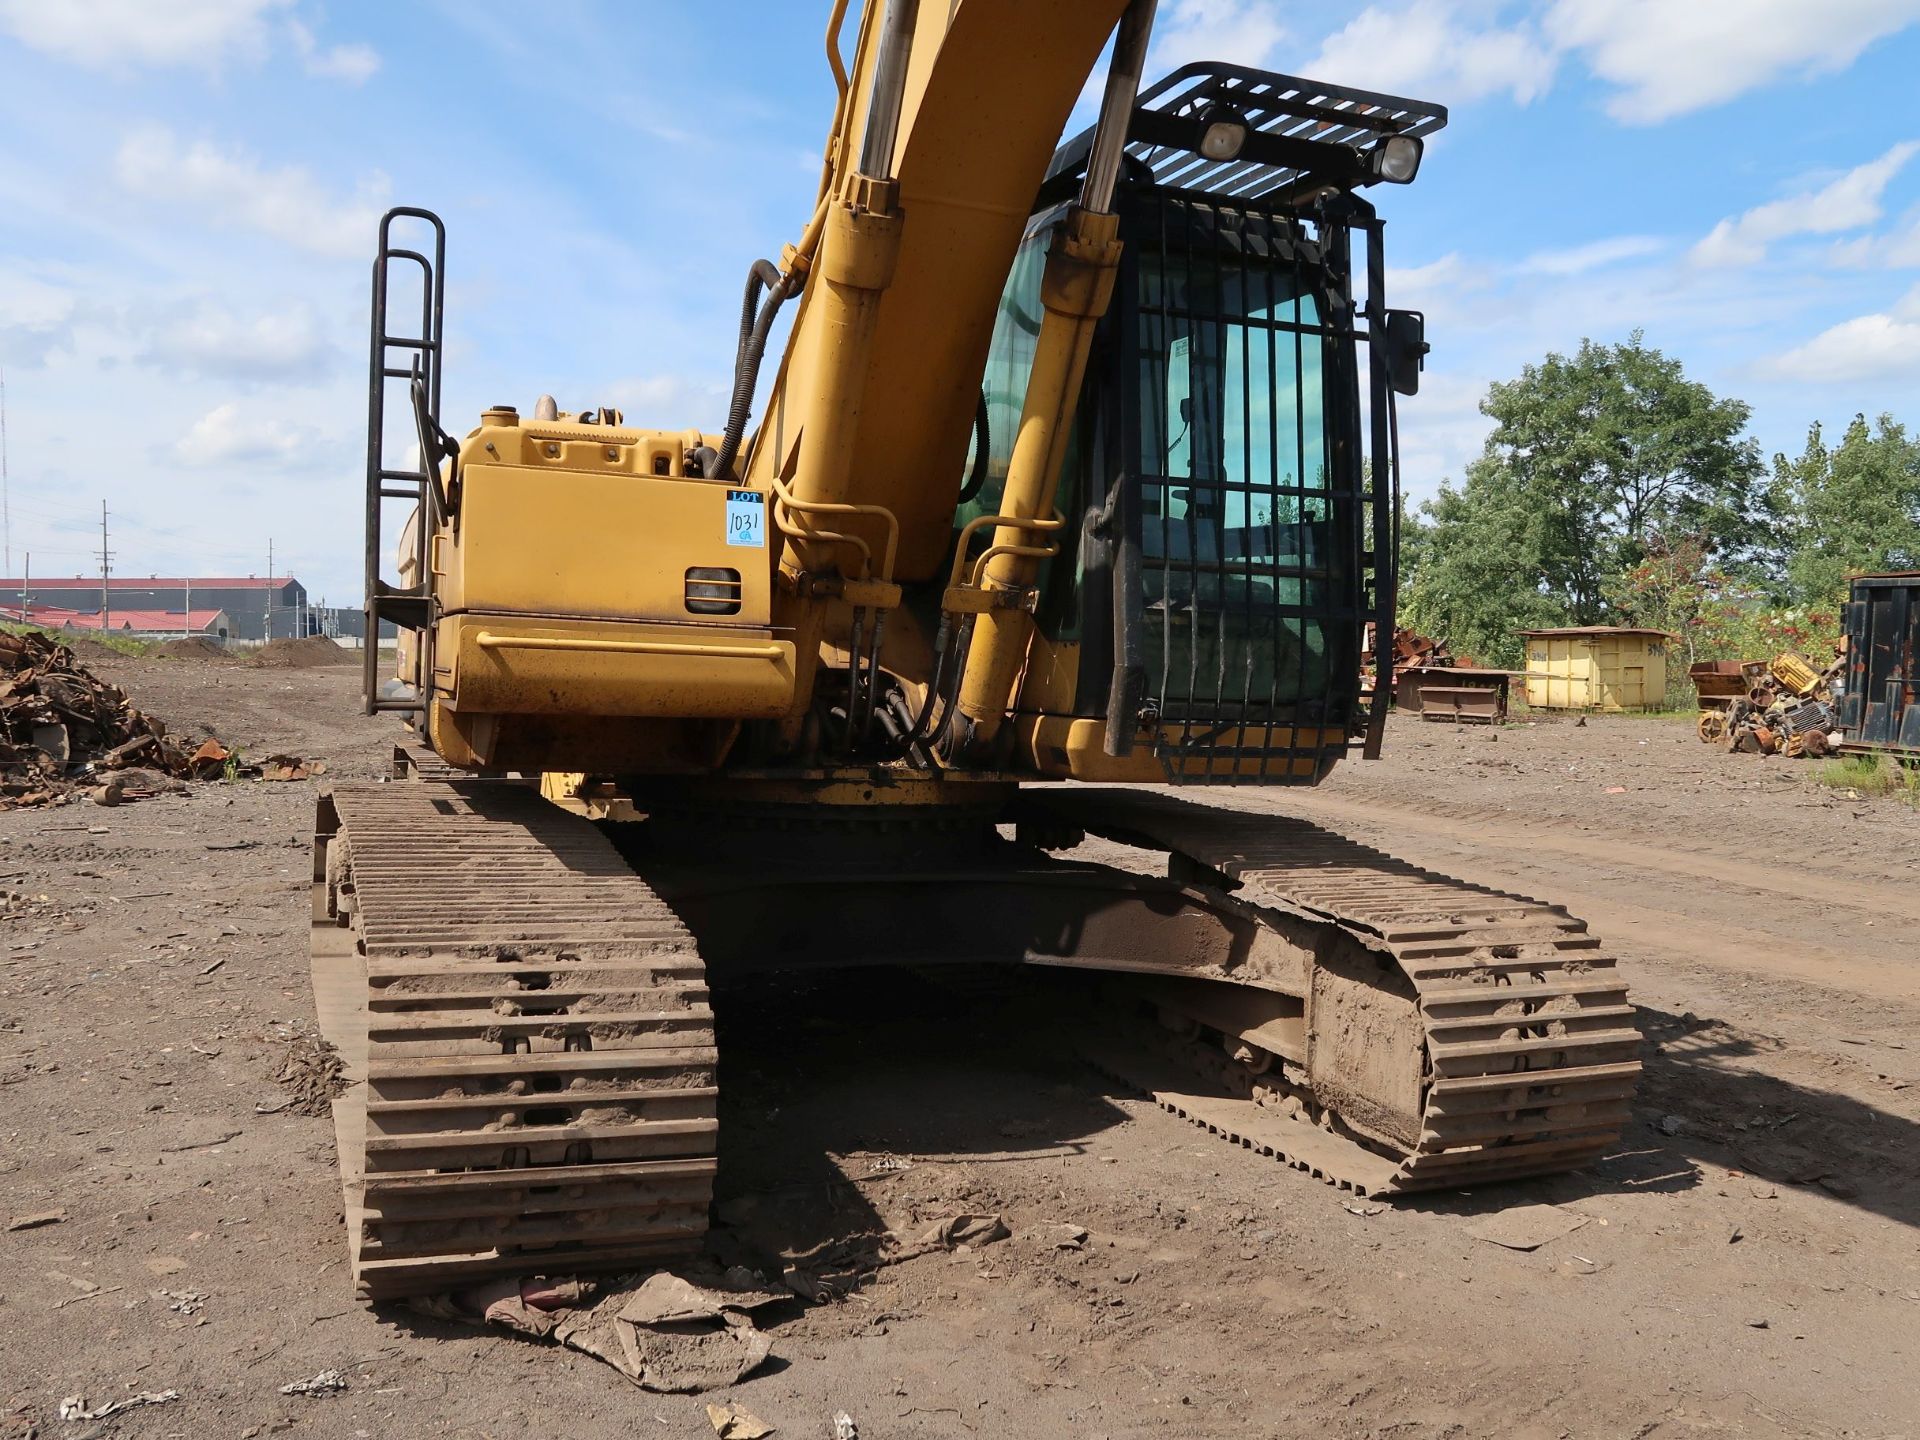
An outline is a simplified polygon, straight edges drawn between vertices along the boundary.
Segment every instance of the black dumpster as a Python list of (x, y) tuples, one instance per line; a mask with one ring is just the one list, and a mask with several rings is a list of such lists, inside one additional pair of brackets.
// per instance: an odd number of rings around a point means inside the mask
[(1845, 686), (1838, 710), (1845, 739), (1842, 749), (1888, 751), (1920, 756), (1920, 644), (1920, 571), (1855, 577), (1845, 611), (1847, 658)]

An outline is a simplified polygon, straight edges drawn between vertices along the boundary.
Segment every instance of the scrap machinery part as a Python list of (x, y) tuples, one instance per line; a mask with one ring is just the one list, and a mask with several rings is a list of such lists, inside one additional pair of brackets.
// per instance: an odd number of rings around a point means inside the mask
[(535, 788), (514, 781), (422, 781), (338, 786), (321, 800), (315, 857), (314, 972), (323, 1030), (340, 1051), (353, 1087), (334, 1106), (354, 1282), (369, 1300), (436, 1292), (496, 1276), (618, 1268), (697, 1250), (705, 1234), (716, 1157), (716, 1052), (703, 963), (688, 931), (591, 823), (546, 802)]
[[(1043, 804), (1060, 819), (1110, 840), (1170, 852), (1174, 871), (1213, 878), (1229, 895), (1312, 947), (1298, 1025), (1272, 1023), (1242, 1031), (1230, 1018), (1234, 1005), (1184, 1007), (1177, 994), (1159, 1008), (1186, 1031), (1151, 1053), (1123, 1042), (1098, 1046), (1097, 1063), (1174, 1113), (1343, 1187), (1377, 1196), (1562, 1172), (1598, 1158), (1617, 1142), (1639, 1078), (1641, 1037), (1625, 987), (1597, 938), (1563, 908), (1434, 874), (1291, 816), (1219, 809), (1136, 791), (1050, 792)], [(1196, 1058), (1212, 1083), (1193, 1085)]]

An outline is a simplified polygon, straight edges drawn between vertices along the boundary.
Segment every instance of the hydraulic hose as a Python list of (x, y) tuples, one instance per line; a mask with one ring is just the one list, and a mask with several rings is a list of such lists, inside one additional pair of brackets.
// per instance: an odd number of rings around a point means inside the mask
[[(709, 467), (702, 466), (707, 479), (726, 478), (737, 455), (750, 412), (758, 374), (775, 316), (792, 291), (792, 277), (783, 275), (772, 262), (760, 258), (751, 267), (743, 298), (740, 332), (737, 345), (734, 384), (722, 442)], [(762, 287), (767, 291), (764, 302), (759, 301)]]

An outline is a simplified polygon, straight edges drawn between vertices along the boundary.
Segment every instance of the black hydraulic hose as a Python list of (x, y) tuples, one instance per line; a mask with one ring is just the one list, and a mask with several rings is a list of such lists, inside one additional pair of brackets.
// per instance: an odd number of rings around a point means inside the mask
[(930, 738), (929, 743), (936, 753), (948, 751), (954, 720), (958, 712), (957, 700), (970, 651), (976, 616), (969, 614), (963, 622), (955, 644), (956, 663), (952, 669), (948, 694), (943, 697), (945, 704), (939, 723)]
[[(752, 265), (744, 293), (733, 389), (722, 442), (705, 477), (711, 479), (725, 478), (731, 469), (743, 437), (766, 344), (777, 312), (791, 293), (793, 281), (769, 261), (761, 258)], [(756, 305), (763, 286), (767, 292), (765, 302)]]
[(957, 648), (958, 632), (951, 625), (944, 611), (935, 643), (936, 663), (917, 715), (913, 717), (907, 735), (907, 744), (909, 749), (925, 740), (935, 706), (947, 682), (948, 671)]
[(979, 396), (974, 425), (975, 440), (973, 461), (970, 473), (958, 497), (958, 503), (963, 506), (972, 502), (980, 493), (987, 477), (990, 439), (988, 404), (984, 388)]
[(774, 263), (763, 258), (755, 261), (751, 267), (744, 293), (741, 318), (736, 348), (736, 367), (746, 350), (757, 318), (758, 292), (763, 287), (770, 290), (784, 283), (784, 278)]

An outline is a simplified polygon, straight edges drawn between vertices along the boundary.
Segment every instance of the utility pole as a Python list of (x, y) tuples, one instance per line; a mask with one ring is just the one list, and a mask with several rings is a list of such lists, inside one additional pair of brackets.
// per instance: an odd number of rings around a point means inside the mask
[(31, 559), (30, 552), (26, 552), (25, 559), (25, 568), (21, 593), (21, 622), (24, 626), (28, 621), (29, 600), (31, 581)]
[(108, 512), (106, 502), (103, 498), (101, 531), (102, 537), (102, 548), (100, 553), (102, 590), (102, 635), (106, 633), (110, 627), (110, 563), (111, 553), (108, 547)]
[(274, 574), (273, 541), (270, 536), (267, 571), (267, 587), (265, 593), (265, 612), (264, 616), (265, 632), (263, 643), (272, 641), (273, 582)]
[(6, 417), (4, 371), (0, 369), (0, 529), (4, 529), (5, 569), (11, 573), (10, 487), (7, 464)]

